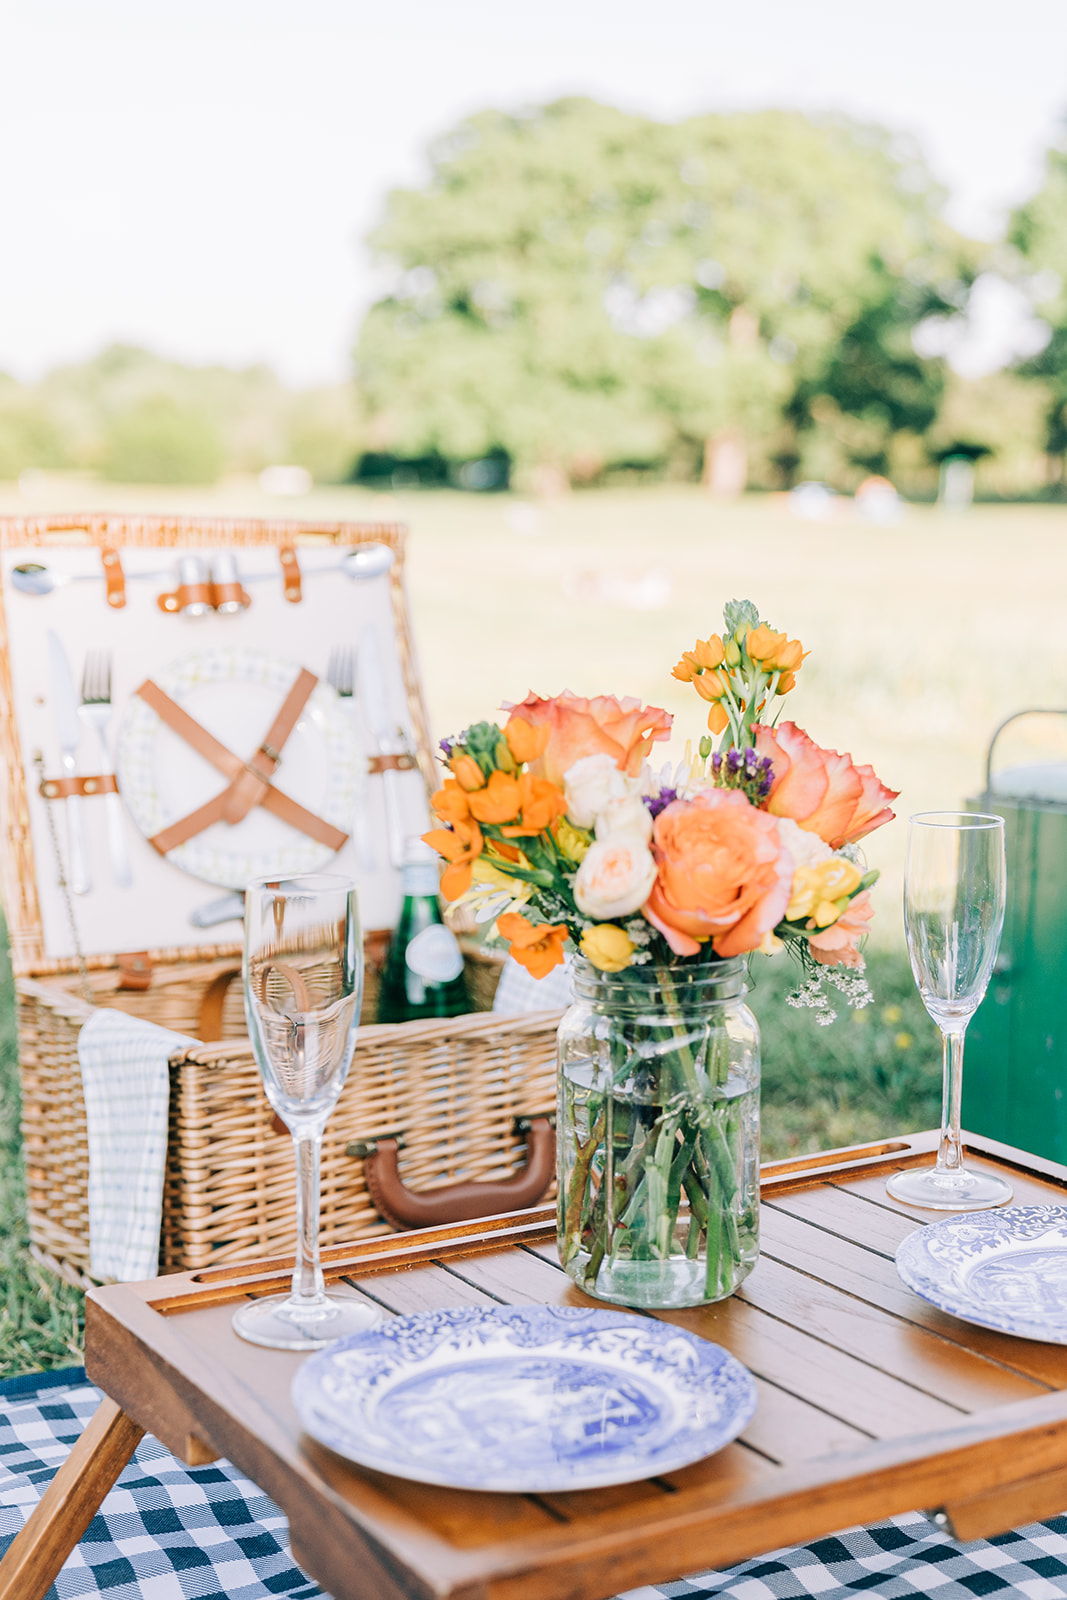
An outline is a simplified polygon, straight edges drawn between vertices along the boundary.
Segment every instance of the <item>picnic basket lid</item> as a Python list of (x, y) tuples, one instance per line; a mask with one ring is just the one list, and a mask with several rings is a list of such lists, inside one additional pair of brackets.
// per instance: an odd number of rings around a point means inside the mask
[[(395, 522), (331, 522), (95, 513), (0, 518), (0, 882), (16, 974), (41, 976), (75, 970), (79, 947), (89, 967), (111, 966), (123, 951), (146, 951), (155, 963), (233, 955), (236, 924), (197, 929), (189, 913), (223, 891), (186, 873), (151, 845), (126, 811), (124, 821), (134, 872), (130, 888), (116, 887), (109, 872), (105, 821), (99, 801), (82, 802), (94, 886), (88, 893), (66, 897), (57, 881), (55, 832), (62, 855), (66, 837), (63, 801), (42, 798), (39, 778), (55, 779), (61, 761), (45, 641), (50, 630), (62, 640), (76, 686), (88, 651), (107, 651), (112, 659), (112, 746), (123, 739), (138, 688), (146, 678), (165, 677), (176, 661), (211, 657), (266, 658), (305, 667), (325, 685), (329, 654), (340, 647), (355, 651), (369, 631), (379, 643), (384, 695), (407, 752), (392, 791), (412, 832), (427, 826), (426, 795), (435, 785), (433, 754), (412, 637), (405, 585), (405, 527)], [(377, 745), (356, 695), (350, 703), (360, 804), (366, 808), (374, 848), (361, 854), (350, 837), (325, 868), (356, 877), (365, 930), (391, 926), (400, 905), (399, 869), (387, 841), (386, 801), (371, 752)], [(161, 599), (178, 588), (180, 557), (232, 552), (251, 604), (234, 615), (210, 611), (198, 618), (161, 609)], [(395, 558), (389, 571), (360, 582), (337, 570), (343, 552), (372, 544), (387, 546)], [(40, 563), (59, 581), (46, 595), (28, 595), (11, 582), (15, 566)], [(100, 772), (98, 746), (87, 736), (79, 748), (79, 775)], [(263, 730), (254, 728), (240, 757), (246, 760)]]

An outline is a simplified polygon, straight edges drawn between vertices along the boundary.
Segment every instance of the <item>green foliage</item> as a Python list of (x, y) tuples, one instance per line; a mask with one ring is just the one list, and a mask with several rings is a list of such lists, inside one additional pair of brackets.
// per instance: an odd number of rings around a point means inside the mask
[(60, 368), (32, 387), (0, 378), (0, 480), (14, 478), (28, 468), (73, 468), (132, 483), (213, 483), (224, 474), (254, 474), (277, 462), (305, 466), (319, 482), (340, 482), (349, 476), (362, 444), (354, 394), (347, 384), (293, 394), (264, 366), (235, 371), (220, 367), (193, 367), (167, 361), (139, 348), (117, 345), (87, 363)]
[(800, 968), (785, 956), (751, 958), (752, 987), (746, 1000), (760, 1021), (763, 1057), (762, 1152), (766, 1160), (940, 1125), (941, 1066), (939, 1037), (919, 998), (904, 951), (867, 951), (867, 976), (875, 996), (874, 1005), (854, 1013), (840, 1005), (838, 1019), (828, 1027), (816, 1026), (811, 1012), (790, 1007), (785, 1001), (800, 980)]
[(1021, 368), (1022, 373), (1045, 383), (1048, 393), (1046, 409), (1046, 446), (1050, 455), (1059, 459), (1062, 476), (1067, 476), (1067, 133), (1048, 151), (1043, 185), (1034, 197), (1014, 213), (1009, 223), (1008, 238), (1032, 272), (1043, 274), (1052, 292), (1046, 295), (1039, 310), (1053, 332), (1046, 348)]
[(0, 1378), (82, 1362), (83, 1295), (36, 1265), (29, 1257), (29, 1241), (25, 1218), (25, 1186), (19, 1129), (19, 1098), (13, 986), (3, 931), (0, 927)]
[(582, 100), (564, 100), (524, 116), (487, 112), (471, 118), (432, 151), (433, 177), (423, 190), (394, 191), (372, 244), (396, 267), (395, 288), (366, 317), (357, 352), (359, 380), (379, 444), (401, 454), (467, 458), (503, 448), (521, 470), (554, 463), (580, 481), (615, 463), (665, 464), (689, 475), (698, 467), (707, 440), (730, 429), (754, 441), (784, 424), (795, 433), (812, 426), (812, 400), (837, 390), (839, 410), (869, 416), (878, 405), (880, 431), (927, 425), (936, 406), (940, 364), (919, 362), (907, 339), (915, 320), (947, 302), (930, 286), (965, 273), (962, 244), (936, 220), (937, 197), (914, 158), (900, 159), (884, 132), (785, 112), (699, 117), (667, 125)]

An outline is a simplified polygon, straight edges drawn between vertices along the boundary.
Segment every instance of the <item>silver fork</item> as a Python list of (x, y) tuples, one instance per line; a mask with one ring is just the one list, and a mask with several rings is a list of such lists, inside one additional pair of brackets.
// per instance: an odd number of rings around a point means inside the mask
[[(105, 652), (89, 652), (85, 659), (81, 687), (81, 702), (77, 714), (85, 726), (95, 731), (101, 751), (101, 774), (110, 775), (113, 769), (106, 735), (112, 712), (111, 699), (111, 658)], [(106, 793), (103, 798), (106, 812), (108, 846), (113, 879), (120, 887), (132, 884), (132, 872), (125, 832), (121, 801), (117, 793)]]
[[(351, 649), (339, 648), (331, 651), (327, 668), (327, 681), (335, 691), (349, 718), (353, 718), (356, 669), (354, 653)], [(361, 868), (366, 872), (374, 872), (376, 864), (366, 811), (364, 795), (353, 811), (353, 841)]]

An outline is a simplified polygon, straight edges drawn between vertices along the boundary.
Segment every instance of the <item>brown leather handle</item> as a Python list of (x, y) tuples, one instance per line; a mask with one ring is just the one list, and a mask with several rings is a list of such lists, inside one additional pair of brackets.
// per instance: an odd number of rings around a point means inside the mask
[(72, 796), (82, 796), (91, 797), (98, 794), (118, 794), (118, 787), (116, 779), (113, 774), (101, 774), (93, 776), (76, 776), (42, 780), (38, 790), (44, 799), (66, 798)]
[(398, 1174), (398, 1139), (380, 1138), (371, 1152), (364, 1157), (363, 1172), (370, 1198), (381, 1216), (396, 1228), (416, 1228), (453, 1223), (525, 1209), (536, 1205), (550, 1185), (555, 1173), (555, 1130), (548, 1115), (531, 1118), (526, 1125), (527, 1159), (525, 1167), (507, 1180), (469, 1181), (417, 1193), (407, 1188)]

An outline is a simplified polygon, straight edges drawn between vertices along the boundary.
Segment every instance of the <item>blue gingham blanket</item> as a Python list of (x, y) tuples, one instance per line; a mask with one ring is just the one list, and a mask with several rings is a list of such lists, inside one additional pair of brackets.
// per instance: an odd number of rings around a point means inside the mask
[[(323, 1592), (296, 1566), (289, 1551), (286, 1518), (258, 1488), (227, 1462), (188, 1469), (152, 1438), (145, 1438), (50, 1591), (48, 1600), (75, 1600), (107, 1594), (110, 1600), (319, 1600)], [(1019, 1594), (1029, 1600), (1067, 1598), (1067, 1516), (1032, 1524), (991, 1540), (957, 1544), (918, 1512), (773, 1552), (720, 1571), (628, 1591), (617, 1600), (840, 1600), (861, 1595), (893, 1600), (975, 1600), (975, 1596)], [(0, 1555), (7, 1548), (95, 1409), (100, 1397), (79, 1368), (0, 1382)]]

